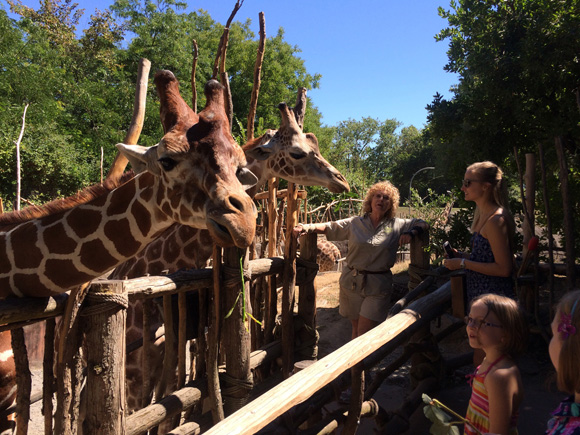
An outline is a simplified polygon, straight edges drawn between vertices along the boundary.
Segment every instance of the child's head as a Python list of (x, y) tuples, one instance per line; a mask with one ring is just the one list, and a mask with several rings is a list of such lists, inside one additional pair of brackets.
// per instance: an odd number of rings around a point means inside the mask
[(552, 325), (552, 330), (553, 336), (549, 346), (550, 357), (557, 372), (557, 381), (559, 389), (570, 394), (580, 392), (580, 290), (575, 290), (565, 294), (557, 305), (556, 312)]
[(467, 319), (467, 330), (472, 347), (480, 347), (485, 350), (486, 345), (497, 347), (499, 351), (514, 357), (520, 354), (526, 349), (527, 330), (523, 313), (515, 300), (504, 296), (493, 294), (484, 294), (476, 298), (471, 302), (469, 315)]

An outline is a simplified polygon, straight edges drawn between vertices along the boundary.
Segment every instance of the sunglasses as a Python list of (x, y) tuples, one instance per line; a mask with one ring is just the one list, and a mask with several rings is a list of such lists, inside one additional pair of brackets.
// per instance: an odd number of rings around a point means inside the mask
[(463, 187), (470, 187), (471, 184), (477, 182), (477, 183), (481, 183), (483, 181), (477, 180), (463, 179), (462, 182)]
[(477, 329), (481, 329), (483, 327), (491, 327), (502, 328), (502, 325), (499, 325), (485, 321), (486, 320), (479, 320), (466, 316), (464, 319), (466, 325), (469, 326), (471, 325)]

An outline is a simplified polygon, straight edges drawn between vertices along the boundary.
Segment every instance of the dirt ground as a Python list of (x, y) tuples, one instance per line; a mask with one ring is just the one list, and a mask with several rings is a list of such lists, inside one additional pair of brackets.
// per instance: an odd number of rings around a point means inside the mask
[[(528, 350), (519, 363), (525, 389), (525, 398), (520, 410), (518, 425), (519, 433), (523, 435), (543, 434), (550, 414), (565, 395), (557, 391), (554, 379), (554, 371), (548, 355), (548, 343), (540, 334), (532, 333), (529, 341)], [(320, 335), (319, 348), (320, 359), (347, 342), (351, 334), (350, 322), (338, 314), (338, 272), (328, 272), (317, 276), (318, 301), (317, 322)], [(465, 414), (471, 391), (464, 376), (474, 370), (472, 363), (455, 369), (445, 377), (438, 390), (431, 395), (461, 415)], [(411, 390), (408, 373), (410, 365), (406, 364), (388, 378), (373, 397), (386, 411), (397, 411)], [(470, 351), (464, 329), (462, 328), (440, 342), (439, 348), (445, 360)], [(428, 434), (431, 423), (424, 415), (421, 405), (410, 418), (408, 431), (387, 433), (420, 434)], [(363, 419), (357, 434), (378, 434), (375, 419)], [(435, 333), (445, 327), (450, 318), (446, 317), (432, 323), (432, 331)], [(402, 284), (406, 282), (406, 273), (395, 271), (395, 282)], [(385, 366), (400, 353), (396, 353), (382, 360), (380, 367)], [(545, 313), (542, 323), (549, 325), (548, 313)], [(334, 409), (340, 405), (336, 404), (330, 407)]]

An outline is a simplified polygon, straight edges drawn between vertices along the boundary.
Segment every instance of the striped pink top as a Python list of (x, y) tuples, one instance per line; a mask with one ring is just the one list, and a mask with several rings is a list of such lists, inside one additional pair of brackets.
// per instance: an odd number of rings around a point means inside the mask
[[(465, 423), (464, 432), (465, 435), (476, 435), (477, 433), (474, 428), (483, 433), (489, 432), (489, 406), (488, 395), (484, 385), (484, 380), (486, 376), (492, 368), (496, 364), (503, 359), (505, 355), (503, 355), (493, 362), (486, 371), (482, 373), (478, 373), (480, 366), (477, 367), (475, 374), (470, 376), (472, 383), (472, 393), (467, 411), (466, 419), (470, 424)], [(517, 426), (518, 412), (516, 409), (512, 415), (511, 424), (510, 435), (518, 435)]]

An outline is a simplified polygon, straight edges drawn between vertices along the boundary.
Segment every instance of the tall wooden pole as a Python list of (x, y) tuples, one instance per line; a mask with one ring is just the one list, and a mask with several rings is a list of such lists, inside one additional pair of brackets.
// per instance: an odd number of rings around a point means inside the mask
[[(92, 307), (94, 313), (86, 317), (85, 324), (87, 351), (87, 404), (86, 416), (83, 426), (83, 432), (89, 434), (117, 435), (125, 432), (125, 409), (126, 405), (125, 388), (125, 356), (126, 342), (125, 338), (126, 308), (128, 302), (123, 294), (123, 287), (122, 282), (105, 281), (105, 282), (92, 285), (85, 301), (89, 306), (83, 311), (85, 315)], [(122, 303), (106, 302), (113, 305), (107, 310), (103, 310), (104, 301), (110, 299)]]
[(249, 262), (247, 250), (240, 250), (234, 247), (224, 249), (224, 268), (227, 272), (225, 283), (225, 310), (232, 313), (223, 320), (224, 338), (224, 351), (226, 355), (226, 371), (221, 384), (225, 407), (224, 411), (226, 416), (243, 407), (249, 401), (249, 394), (253, 386), (253, 380), (250, 368), (250, 350), (251, 346), (249, 329), (244, 318), (244, 305), (246, 310), (250, 310), (249, 299), (249, 281), (243, 290), (240, 281), (240, 257), (242, 257), (242, 264), (245, 271)]
[(294, 357), (294, 324), (293, 320), (296, 276), (296, 248), (297, 242), (292, 234), (292, 230), (297, 222), (297, 190), (294, 183), (288, 183), (287, 194), (288, 201), (286, 223), (285, 265), (284, 270), (284, 277), (282, 301), (282, 333), (283, 355), (283, 373), (285, 378), (289, 377), (293, 369)]

